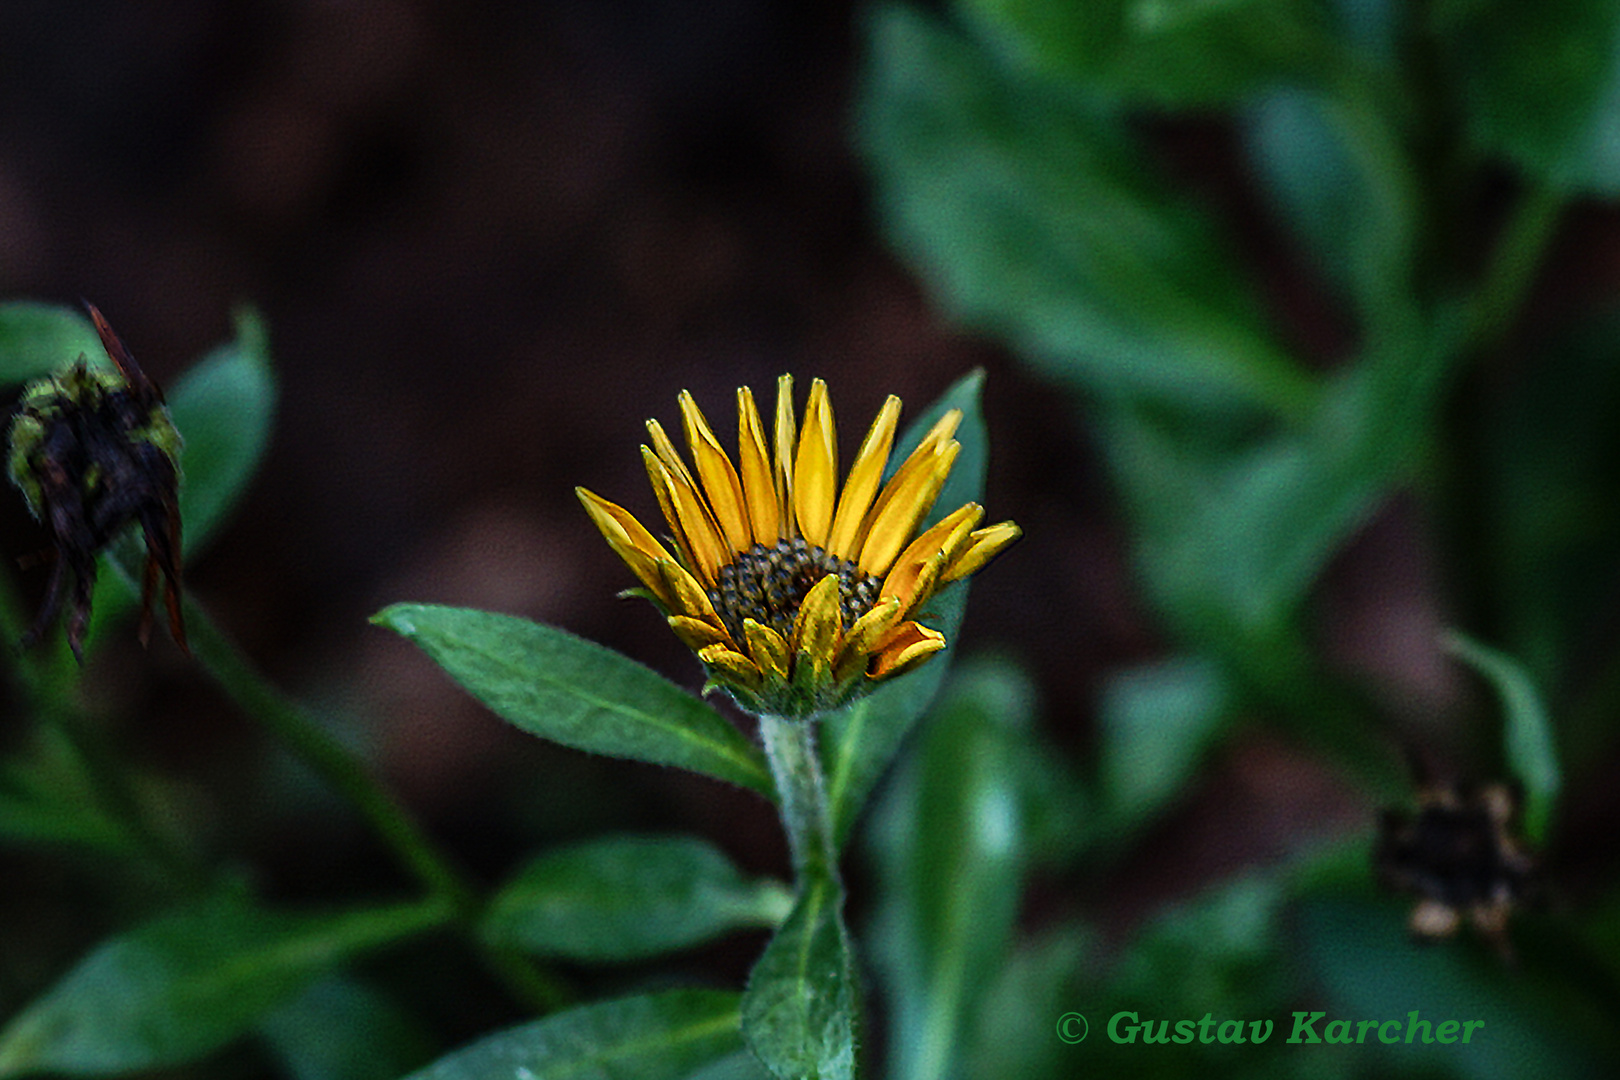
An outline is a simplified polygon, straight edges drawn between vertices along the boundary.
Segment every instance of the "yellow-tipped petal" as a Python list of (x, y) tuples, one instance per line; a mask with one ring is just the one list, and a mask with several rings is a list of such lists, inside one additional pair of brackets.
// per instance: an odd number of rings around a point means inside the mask
[(931, 448), (926, 455), (913, 454), (884, 490), (871, 514), (871, 522), (859, 561), (862, 572), (875, 575), (886, 572), (919, 523), (928, 513), (942, 488), (960, 450), (960, 443), (952, 440)]
[(672, 615), (667, 618), (668, 624), (679, 639), (689, 648), (695, 651), (700, 651), (714, 645), (722, 645), (729, 648), (733, 645), (729, 633), (722, 627), (702, 619), (681, 615)]
[(658, 561), (672, 558), (659, 542), (628, 511), (582, 487), (576, 487), (576, 493), (588, 515), (614, 551), (666, 608), (674, 608), (674, 600), (658, 570)]
[(640, 448), (643, 461), (650, 485), (659, 504), (661, 512), (680, 551), (688, 564), (693, 563), (690, 554), (692, 549), (682, 525), (671, 494), (668, 479), (670, 472), (653, 450), (644, 444)]
[(757, 690), (762, 682), (762, 674), (760, 668), (749, 658), (722, 644), (715, 644), (698, 650), (699, 659), (708, 666), (718, 669), (733, 681), (748, 688)]
[(898, 599), (907, 610), (927, 599), (943, 571), (959, 556), (971, 539), (972, 532), (983, 516), (983, 507), (976, 503), (967, 503), (914, 539), (895, 561), (879, 592), (879, 597)]
[(737, 390), (738, 412), (739, 472), (754, 540), (769, 548), (781, 537), (779, 498), (773, 478), (773, 470), (760, 416), (749, 387), (742, 387)]
[(687, 440), (706, 496), (722, 534), (732, 553), (742, 553), (752, 546), (753, 540), (740, 479), (705, 418), (689, 392), (682, 390), (679, 399)]
[(718, 530), (696, 492), (684, 479), (673, 474), (663, 462), (655, 459), (650, 464), (659, 473), (654, 487), (661, 485), (671, 504), (675, 519), (683, 536), (686, 550), (693, 564), (692, 568), (704, 586), (714, 586), (718, 569), (729, 561), (730, 552), (725, 547)]
[(775, 630), (751, 618), (745, 618), (743, 628), (749, 654), (767, 678), (782, 682), (788, 679), (791, 659), (787, 643)]
[(828, 552), (838, 558), (849, 558), (859, 553), (867, 513), (877, 492), (890, 453), (901, 408), (900, 398), (891, 395), (887, 399), (864, 439), (838, 501), (838, 506), (827, 544)]
[(775, 484), (778, 497), (779, 537), (789, 539), (798, 535), (793, 510), (794, 464), (797, 442), (797, 431), (792, 396), (792, 376), (785, 374), (779, 377), (774, 427)]
[(717, 626), (722, 624), (707, 594), (692, 575), (676, 561), (667, 558), (659, 560), (658, 569), (672, 601), (668, 606), (674, 611), (707, 621)]
[(941, 583), (948, 583), (972, 575), (1022, 535), (1022, 529), (1011, 521), (1005, 521), (973, 532), (968, 546), (949, 566), (941, 579)]
[(830, 668), (841, 636), (840, 597), (839, 578), (834, 574), (828, 574), (809, 590), (801, 604), (793, 630), (792, 648), (795, 654), (808, 657), (816, 668)]
[(793, 504), (800, 534), (812, 545), (825, 547), (834, 512), (837, 489), (837, 465), (836, 436), (832, 413), (824, 380), (815, 379), (812, 385), (806, 408), (804, 425), (795, 459)]
[(945, 636), (916, 622), (907, 622), (902, 624), (874, 657), (873, 665), (869, 673), (872, 678), (879, 679), (898, 675), (912, 669), (932, 655), (946, 647)]

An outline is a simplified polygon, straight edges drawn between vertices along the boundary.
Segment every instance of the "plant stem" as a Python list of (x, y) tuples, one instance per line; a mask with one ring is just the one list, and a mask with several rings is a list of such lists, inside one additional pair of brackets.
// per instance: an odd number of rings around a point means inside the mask
[(816, 745), (816, 723), (813, 719), (797, 720), (769, 714), (759, 716), (761, 738), (780, 797), (781, 814), (788, 838), (796, 878), (801, 888), (810, 880), (826, 880), (840, 888), (825, 782)]
[[(266, 727), (307, 766), (351, 802), (405, 866), (430, 892), (451, 906), (463, 928), (476, 940), (476, 925), (485, 906), (479, 892), (441, 852), (408, 811), (345, 747), (255, 670), (199, 604), (188, 594), (184, 599), (184, 612), (190, 645), (198, 661), (243, 710)], [(515, 994), (544, 1013), (566, 1001), (568, 994), (557, 980), (515, 953), (479, 946), (488, 966)]]

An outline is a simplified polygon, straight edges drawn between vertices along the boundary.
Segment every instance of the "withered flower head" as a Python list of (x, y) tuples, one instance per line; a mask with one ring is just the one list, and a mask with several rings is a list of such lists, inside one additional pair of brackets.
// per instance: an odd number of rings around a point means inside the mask
[(72, 578), (66, 633), (75, 656), (82, 662), (82, 641), (90, 617), (97, 556), (128, 526), (139, 522), (147, 548), (141, 604), (141, 640), (148, 639), (152, 595), (161, 571), (171, 632), (183, 650), (186, 646), (180, 603), (181, 526), (178, 505), (180, 439), (156, 385), (147, 378), (97, 309), (86, 305), (115, 370), (90, 366), (82, 355), (72, 367), (26, 386), (10, 430), (8, 473), (35, 515), (52, 535), (54, 559), (42, 608), (23, 644), (40, 641), (61, 610), (68, 577)]
[(1389, 889), (1419, 897), (1408, 924), (1415, 937), (1432, 940), (1454, 934), (1464, 917), (1505, 954), (1507, 947), (1505, 932), (1509, 914), (1530, 892), (1535, 862), (1509, 830), (1516, 813), (1516, 800), (1506, 785), (1494, 784), (1472, 789), (1453, 784), (1434, 784), (1420, 790), (1416, 814), (1386, 810), (1375, 860), (1379, 877)]
[(923, 605), (944, 585), (974, 573), (1021, 534), (1011, 521), (980, 528), (984, 508), (969, 502), (918, 535), (961, 447), (953, 437), (962, 413), (948, 411), (883, 485), (901, 406), (896, 396), (886, 399), (839, 491), (834, 422), (825, 383), (813, 381), (801, 431), (797, 427), (790, 376), (781, 377), (770, 444), (750, 389), (738, 389), (738, 468), (734, 466), (688, 392), (678, 398), (695, 471), (689, 469), (657, 420), (647, 421), (652, 447), (642, 446), (643, 460), (673, 541), (673, 554), (624, 509), (582, 488), (576, 490), (592, 520), (666, 615), (672, 630), (701, 658), (711, 679), (750, 711), (802, 718), (845, 704), (878, 683), (920, 665), (946, 645), (943, 635), (915, 619)]

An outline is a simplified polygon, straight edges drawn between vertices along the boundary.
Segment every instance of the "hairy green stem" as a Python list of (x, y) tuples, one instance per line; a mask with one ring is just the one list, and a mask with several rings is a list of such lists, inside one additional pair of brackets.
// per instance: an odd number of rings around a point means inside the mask
[[(448, 903), (472, 938), (485, 903), (478, 891), (436, 846), (405, 807), (337, 740), (256, 671), (198, 603), (188, 595), (183, 601), (188, 637), (195, 657), (224, 690), (248, 715), (260, 722), (303, 762), (351, 803), (411, 873), (435, 896)], [(568, 995), (558, 981), (519, 955), (479, 945), (489, 968), (516, 994), (544, 1013), (564, 1003)]]
[(780, 811), (789, 842), (796, 877), (801, 889), (807, 881), (819, 879), (838, 884), (839, 879), (826, 786), (816, 745), (816, 720), (796, 720), (765, 713), (759, 717), (761, 738), (780, 798)]

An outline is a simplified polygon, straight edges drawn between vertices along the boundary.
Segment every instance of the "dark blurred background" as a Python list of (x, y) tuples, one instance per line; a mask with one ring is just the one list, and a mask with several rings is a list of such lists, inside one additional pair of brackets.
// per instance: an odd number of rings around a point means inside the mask
[[(189, 583), (265, 670), (359, 744), (477, 874), (494, 879), (535, 847), (612, 828), (688, 828), (716, 838), (750, 870), (786, 868), (774, 817), (751, 796), (681, 774), (553, 749), (505, 727), (367, 615), (398, 599), (465, 604), (541, 619), (618, 648), (695, 688), (700, 671), (647, 605), (612, 598), (632, 581), (579, 509), (572, 488), (582, 483), (649, 519), (657, 513), (636, 450), (647, 417), (676, 422), (676, 393), (688, 387), (730, 444), (736, 385), (765, 392), (780, 372), (829, 380), (846, 460), (886, 392), (916, 411), (974, 365), (988, 368), (986, 409), (993, 449), (986, 502), (991, 519), (1017, 519), (1027, 538), (975, 584), (964, 648), (1009, 653), (1036, 673), (1051, 738), (1079, 761), (1102, 674), (1162, 649), (1132, 584), (1120, 524), (1078, 415), (993, 346), (952, 331), (877, 235), (849, 135), (858, 5), (763, 0), (457, 3), (440, 0), (249, 0), (234, 3), (11, 0), (0, 8), (0, 298), (96, 302), (152, 375), (167, 383), (230, 331), (232, 306), (251, 302), (265, 314), (282, 394), (273, 447), (235, 522), (188, 571)], [(182, 828), (253, 871), (271, 896), (306, 899), (401, 885), (386, 858), (319, 786), (282, 760), (165, 641), (146, 652), (121, 640), (90, 671), (92, 698), (116, 741), (159, 781)], [(1365, 826), (1371, 815), (1299, 752), (1260, 736), (1240, 740), (1142, 863), (1127, 865), (1107, 893), (1122, 914), (1249, 860), (1275, 858), (1308, 830)], [(1399, 506), (1372, 526), (1332, 573), (1324, 600), (1343, 615), (1330, 656), (1380, 671), (1392, 710), (1416, 715), (1457, 692), (1428, 642), (1439, 624), (1418, 526)], [(1256, 233), (1248, 235), (1296, 339), (1331, 349), (1335, 332)], [(6, 853), (0, 865), (40, 896), (36, 920), (73, 879), (55, 860)], [(1168, 132), (1191, 173), (1221, 181), (1221, 138)], [(88, 924), (37, 963), (56, 971), (99, 933)], [(35, 542), (14, 507), (11, 558)]]

